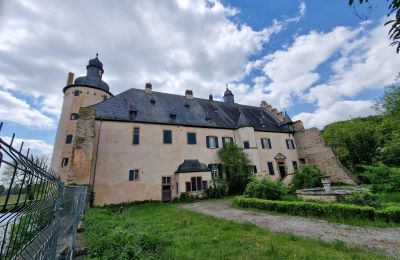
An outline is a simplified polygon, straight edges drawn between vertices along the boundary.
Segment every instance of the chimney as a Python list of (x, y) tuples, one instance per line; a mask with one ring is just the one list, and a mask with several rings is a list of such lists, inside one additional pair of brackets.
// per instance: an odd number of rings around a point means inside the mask
[(193, 91), (191, 90), (187, 90), (186, 89), (185, 94), (186, 99), (191, 100), (193, 99)]
[(145, 84), (145, 92), (148, 94), (152, 94), (152, 84), (149, 82)]
[(209, 101), (213, 101), (213, 97), (211, 93), (209, 96)]
[(70, 72), (69, 71), (67, 78), (66, 86), (72, 85), (73, 83), (74, 77), (74, 73)]

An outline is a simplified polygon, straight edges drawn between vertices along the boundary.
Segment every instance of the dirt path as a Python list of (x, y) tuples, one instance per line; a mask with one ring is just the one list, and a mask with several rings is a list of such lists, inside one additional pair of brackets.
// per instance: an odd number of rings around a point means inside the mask
[(232, 201), (220, 200), (222, 201), (215, 201), (199, 202), (181, 206), (187, 209), (199, 212), (204, 214), (240, 222), (248, 221), (266, 229), (276, 232), (281, 232), (294, 234), (300, 236), (316, 239), (320, 239), (327, 242), (331, 242), (338, 239), (343, 241), (350, 245), (357, 246), (363, 248), (369, 248), (375, 251), (380, 251), (400, 260), (400, 228), (382, 228), (360, 227), (331, 223), (321, 220), (313, 220), (301, 217), (287, 216), (280, 216), (237, 209), (229, 207)]

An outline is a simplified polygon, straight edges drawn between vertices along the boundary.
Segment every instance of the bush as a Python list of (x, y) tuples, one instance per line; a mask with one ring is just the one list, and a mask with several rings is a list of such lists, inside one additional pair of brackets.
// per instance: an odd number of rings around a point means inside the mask
[(359, 206), (369, 206), (374, 207), (376, 208), (380, 206), (377, 195), (369, 192), (354, 192), (348, 195), (347, 195), (343, 198), (340, 201), (345, 203), (358, 205)]
[(264, 199), (276, 200), (280, 200), (287, 192), (286, 188), (285, 188), (281, 182), (275, 182), (268, 179), (259, 180), (257, 179), (253, 179), (246, 187), (244, 194), (250, 197)]
[(180, 202), (193, 202), (197, 199), (196, 198), (187, 192), (183, 192), (180, 194), (179, 201)]
[(294, 191), (301, 189), (307, 188), (322, 187), (322, 186), (321, 178), (324, 176), (320, 169), (313, 165), (304, 165), (299, 168), (299, 169), (295, 171), (293, 179), (291, 185), (291, 190)]
[(375, 211), (373, 207), (365, 207), (335, 203), (322, 203), (299, 201), (275, 201), (241, 197), (236, 197), (235, 202), (238, 206), (243, 207), (254, 208), (271, 211), (286, 213), (291, 215), (310, 216), (320, 217), (327, 216), (343, 219), (365, 219), (372, 220), (374, 219)]
[(380, 210), (377, 211), (377, 216), (381, 219), (386, 220), (384, 221), (391, 222), (400, 223), (400, 206), (396, 206), (398, 205), (394, 206), (390, 206), (384, 209)]
[(207, 192), (207, 198), (223, 198), (227, 193), (227, 186), (222, 178), (213, 178), (211, 182), (213, 184), (207, 189), (206, 194)]
[(389, 167), (381, 163), (371, 166), (363, 165), (364, 172), (358, 174), (358, 177), (365, 183), (369, 184), (373, 184), (371, 188), (371, 192), (396, 192), (400, 191), (400, 169), (393, 167)]
[(241, 196), (235, 198), (235, 204), (240, 207), (247, 208), (252, 208), (283, 213), (293, 215), (319, 217), (332, 217), (340, 219), (382, 220), (388, 222), (400, 223), (400, 206), (390, 206), (381, 210), (376, 210), (372, 207), (351, 205), (336, 203), (322, 203), (299, 201), (279, 201), (265, 200), (254, 198), (248, 198)]

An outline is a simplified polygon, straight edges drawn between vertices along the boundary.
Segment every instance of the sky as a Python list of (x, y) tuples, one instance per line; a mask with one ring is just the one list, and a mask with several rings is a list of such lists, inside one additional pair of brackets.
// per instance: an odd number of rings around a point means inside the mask
[(220, 100), (227, 84), (235, 96), (236, 103), (258, 106), (263, 99), (281, 111), (286, 111), (295, 120), (303, 120), (305, 127), (316, 127), (320, 129), (332, 122), (374, 114), (371, 105), (382, 95), (385, 85), (393, 83), (399, 71), (400, 59), (387, 36), (388, 28), (383, 25), (386, 20), (387, 6), (386, 1), (371, 1), (370, 7), (358, 5), (354, 8), (348, 7), (348, 0), (276, 0), (223, 0), (219, 1), (191, 0), (162, 1), (152, 0), (123, 1), (37, 0), (33, 1), (21, 0), (10, 1), (0, 0), (0, 121), (5, 122), (0, 137), (9, 138), (14, 131), (18, 137), (16, 143), (24, 140), (36, 153), (51, 154), (63, 98), (62, 90), (66, 83), (68, 72), (74, 72), (76, 77), (85, 75), (87, 62), (98, 52), (105, 69), (104, 80), (109, 84), (111, 92), (115, 95), (131, 88), (143, 89), (146, 82), (151, 82), (155, 91), (184, 95), (186, 89), (192, 89), (195, 97), (208, 98), (209, 93)]

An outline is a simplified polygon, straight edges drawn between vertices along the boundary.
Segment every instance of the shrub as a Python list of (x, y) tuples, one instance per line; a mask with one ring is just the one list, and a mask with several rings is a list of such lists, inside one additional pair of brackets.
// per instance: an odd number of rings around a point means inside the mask
[(259, 180), (257, 179), (253, 179), (246, 187), (244, 194), (250, 197), (264, 199), (276, 200), (280, 200), (287, 192), (286, 188), (285, 188), (281, 182), (275, 182), (268, 179)]
[(301, 189), (307, 188), (322, 187), (321, 178), (324, 176), (320, 169), (313, 165), (304, 165), (299, 168), (299, 169), (295, 171), (293, 179), (291, 185), (291, 190), (294, 191)]
[(377, 195), (369, 192), (354, 192), (348, 195), (347, 195), (343, 198), (340, 201), (345, 203), (358, 205), (359, 206), (369, 206), (374, 207), (376, 208), (380, 206)]
[(400, 206), (394, 205), (388, 207), (380, 210), (377, 210), (372, 207), (351, 205), (336, 203), (322, 203), (299, 201), (279, 201), (265, 200), (254, 198), (249, 198), (241, 196), (235, 197), (235, 204), (240, 207), (247, 208), (252, 208), (283, 213), (294, 215), (320, 217), (334, 217), (340, 219), (352, 219), (375, 220), (382, 220), (388, 222), (400, 223)]
[(378, 210), (377, 212), (377, 216), (381, 219), (386, 220), (384, 221), (391, 222), (400, 223), (400, 206), (394, 205), (381, 210)]
[(212, 182), (212, 185), (208, 188), (206, 192), (207, 194), (207, 198), (223, 198), (227, 193), (227, 187), (223, 179), (219, 178), (213, 178), (211, 182)]
[(190, 194), (187, 192), (183, 192), (180, 194), (179, 201), (182, 202), (191, 202), (195, 201), (195, 197)]
[(279, 201), (265, 200), (253, 198), (247, 198), (238, 196), (240, 197), (236, 197), (235, 202), (238, 206), (243, 207), (253, 208), (284, 213), (292, 215), (309, 216), (321, 217), (328, 216), (343, 219), (362, 219), (373, 220), (375, 215), (375, 211), (373, 207), (351, 205), (336, 203), (322, 203), (299, 201)]
[(364, 183), (373, 184), (370, 191), (375, 192), (396, 192), (400, 191), (400, 169), (393, 167), (389, 167), (381, 163), (371, 166), (363, 165), (364, 172), (358, 174), (359, 177)]

